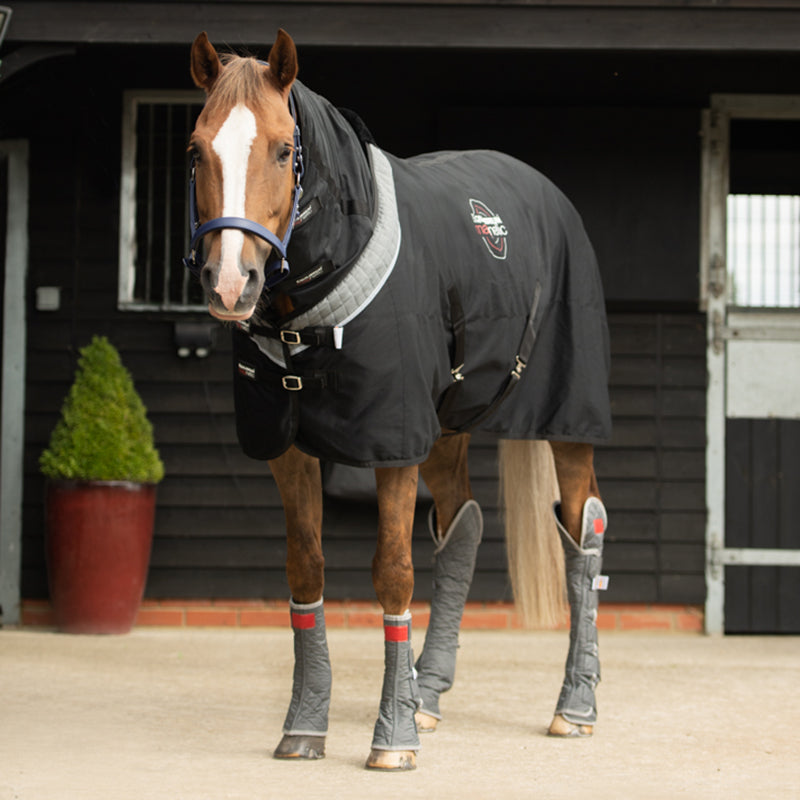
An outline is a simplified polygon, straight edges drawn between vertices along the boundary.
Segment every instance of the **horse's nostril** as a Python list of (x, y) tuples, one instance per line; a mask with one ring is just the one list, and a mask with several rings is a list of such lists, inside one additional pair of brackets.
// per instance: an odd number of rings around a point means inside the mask
[(216, 282), (212, 274), (212, 270), (207, 266), (202, 268), (200, 275), (200, 282), (203, 289), (208, 295), (214, 291)]

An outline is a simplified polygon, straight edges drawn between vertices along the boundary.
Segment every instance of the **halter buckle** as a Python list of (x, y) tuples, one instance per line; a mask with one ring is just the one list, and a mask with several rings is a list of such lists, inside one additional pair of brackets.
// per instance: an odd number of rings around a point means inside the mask
[(299, 391), (303, 389), (303, 381), (301, 376), (287, 375), (282, 378), (282, 387), (288, 391)]

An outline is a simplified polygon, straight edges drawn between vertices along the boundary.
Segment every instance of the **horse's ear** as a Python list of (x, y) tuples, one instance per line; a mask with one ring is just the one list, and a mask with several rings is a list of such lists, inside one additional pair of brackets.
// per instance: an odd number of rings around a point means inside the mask
[(191, 51), (191, 74), (196, 86), (205, 89), (206, 93), (210, 93), (218, 77), (222, 67), (218, 54), (209, 40), (206, 33), (202, 32), (194, 40)]
[(270, 69), (269, 73), (274, 83), (281, 92), (287, 92), (298, 75), (298, 63), (296, 47), (291, 37), (281, 28), (277, 34), (276, 39), (269, 54), (268, 61)]

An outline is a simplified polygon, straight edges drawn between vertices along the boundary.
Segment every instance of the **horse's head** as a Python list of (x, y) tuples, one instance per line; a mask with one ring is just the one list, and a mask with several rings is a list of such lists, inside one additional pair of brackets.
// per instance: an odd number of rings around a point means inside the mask
[(190, 151), (194, 161), (195, 223), (200, 223), (193, 248), (201, 252), (200, 279), (206, 293), (211, 314), (223, 320), (241, 320), (251, 317), (265, 284), (265, 265), (276, 255), (282, 257), (299, 193), (296, 157), (295, 121), (289, 109), (289, 93), (297, 74), (297, 55), (294, 43), (287, 33), (280, 30), (269, 56), (268, 65), (251, 58), (219, 56), (204, 32), (195, 39), (191, 52), (191, 74), (197, 86), (205, 90), (207, 99), (190, 140)]

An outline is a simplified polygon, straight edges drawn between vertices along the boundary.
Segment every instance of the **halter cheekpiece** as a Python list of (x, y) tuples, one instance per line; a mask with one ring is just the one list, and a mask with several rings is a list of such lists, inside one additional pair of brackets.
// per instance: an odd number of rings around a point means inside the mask
[[(190, 253), (183, 261), (184, 265), (198, 277), (205, 263), (198, 261), (197, 245), (205, 235), (213, 231), (223, 229), (237, 229), (257, 236), (273, 246), (272, 255), (265, 265), (265, 289), (270, 288), (288, 276), (290, 271), (287, 255), (287, 250), (293, 228), (298, 217), (299, 205), (303, 192), (301, 182), (304, 171), (301, 137), (294, 97), (291, 91), (289, 97), (289, 109), (294, 121), (294, 132), (293, 136), (294, 152), (293, 170), (295, 177), (292, 209), (286, 232), (282, 240), (277, 235), (258, 223), (243, 217), (229, 216), (216, 218), (200, 224), (197, 208), (196, 195), (196, 158), (192, 159), (189, 184), (189, 217)], [(266, 62), (258, 61), (267, 66)]]

